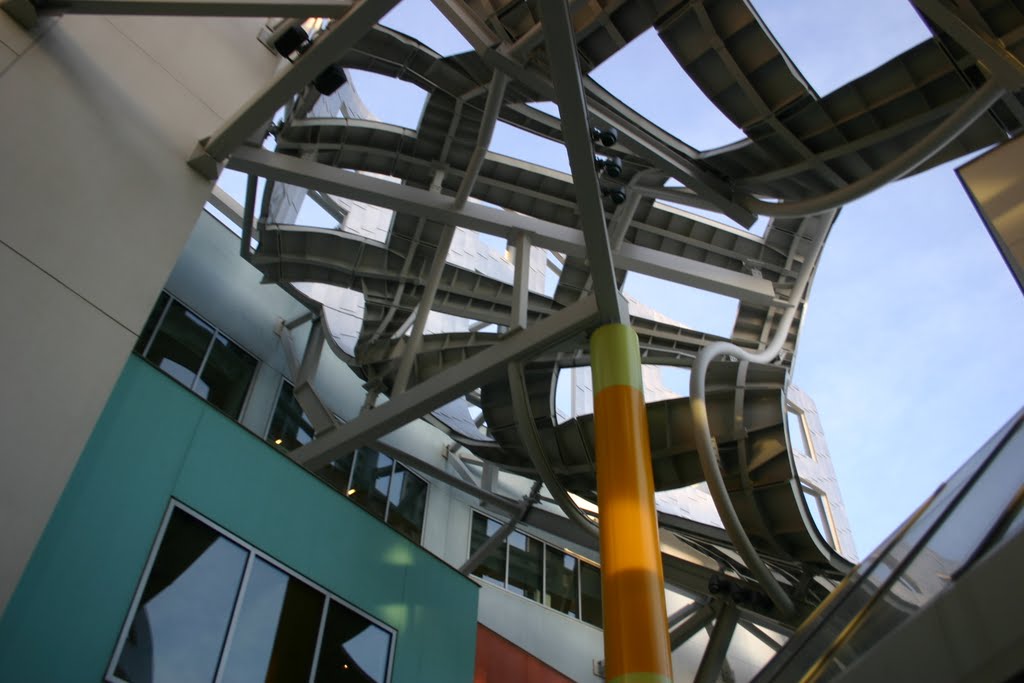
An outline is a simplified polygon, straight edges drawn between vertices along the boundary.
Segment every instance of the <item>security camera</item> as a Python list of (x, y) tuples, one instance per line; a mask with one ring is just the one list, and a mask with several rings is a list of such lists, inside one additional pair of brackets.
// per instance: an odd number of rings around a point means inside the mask
[(612, 127), (604, 129), (596, 127), (591, 127), (591, 133), (592, 141), (599, 142), (606, 147), (611, 147), (617, 143), (619, 132), (616, 128)]

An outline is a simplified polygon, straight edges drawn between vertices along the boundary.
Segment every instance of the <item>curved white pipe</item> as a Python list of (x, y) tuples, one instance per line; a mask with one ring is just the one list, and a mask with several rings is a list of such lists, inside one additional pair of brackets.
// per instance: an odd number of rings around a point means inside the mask
[(696, 357), (690, 376), (690, 403), (695, 437), (701, 465), (710, 493), (723, 522), (723, 526), (746, 565), (781, 612), (789, 615), (793, 610), (793, 603), (758, 554), (745, 531), (732, 504), (721, 473), (717, 450), (711, 434), (705, 399), (705, 376), (709, 365), (717, 356), (728, 355), (754, 363), (767, 363), (773, 360), (782, 349), (816, 263), (834, 214), (821, 217), (823, 224), (816, 235), (792, 290), (792, 294), (771, 342), (764, 350), (754, 353), (728, 342), (715, 342), (703, 348)]
[(773, 203), (764, 201), (751, 196), (743, 196), (737, 200), (744, 208), (761, 215), (773, 217), (800, 217), (828, 211), (860, 198), (889, 182), (900, 178), (915, 169), (945, 147), (1004, 95), (1004, 89), (993, 80), (989, 80), (941, 123), (922, 139), (884, 166), (865, 177), (841, 188), (811, 199)]

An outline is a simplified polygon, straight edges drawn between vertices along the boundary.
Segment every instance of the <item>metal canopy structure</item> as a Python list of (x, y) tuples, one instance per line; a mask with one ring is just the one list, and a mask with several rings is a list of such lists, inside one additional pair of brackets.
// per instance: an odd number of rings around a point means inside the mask
[[(587, 364), (585, 336), (603, 321), (628, 322), (638, 332), (644, 362), (693, 368), (702, 349), (722, 341), (755, 355), (778, 340), (778, 352), (760, 363), (726, 357), (710, 365), (706, 379), (708, 423), (723, 484), (740, 532), (792, 606), (764, 599), (767, 587), (748, 557), (737, 559), (738, 536), (678, 519), (661, 519), (666, 580), (715, 602), (671, 620), (673, 646), (718, 618), (699, 678), (713, 680), (735, 622), (793, 628), (851, 566), (818, 533), (802, 497), (785, 426), (785, 394), (807, 296), (807, 284), (838, 207), (886, 181), (1006, 140), (1024, 127), (1024, 11), (1013, 0), (913, 0), (934, 36), (824, 97), (814, 93), (761, 21), (749, 0), (595, 0), (571, 3), (565, 17), (548, 3), (483, 0), (433, 0), (474, 50), (446, 57), (378, 22), (397, 2), (361, 0), (333, 4), (202, 0), (43, 0), (10, 3), (8, 11), (25, 24), (46, 13), (107, 13), (229, 16), (322, 14), (335, 17), (264, 90), (198, 146), (190, 164), (211, 179), (225, 166), (252, 175), (242, 221), (244, 254), (271, 283), (318, 282), (361, 291), (366, 308), (351, 366), (390, 400), (342, 426), (318, 402), (310, 361), (330, 334), (310, 334), (314, 349), (296, 349), (297, 393), (319, 436), (290, 455), (314, 471), (416, 418), (433, 415), (465, 449), (505, 470), (541, 481), (569, 518), (592, 532), (593, 520), (576, 508), (569, 493), (594, 500), (593, 423), (587, 417), (557, 424), (552, 390), (560, 367)], [(593, 69), (652, 27), (683, 71), (746, 137), (730, 146), (701, 153), (648, 121), (587, 76)], [(328, 67), (364, 70), (417, 85), (428, 95), (416, 130), (339, 116), (311, 82)], [(728, 339), (628, 313), (619, 290), (632, 271), (739, 299), (737, 319)], [(655, 484), (660, 491), (705, 481), (690, 398), (648, 405)], [(311, 193), (328, 206), (338, 196), (396, 212), (383, 244), (348, 232), (298, 227), (288, 197)], [(455, 226), (505, 238), (516, 254), (512, 284), (445, 261)], [(572, 176), (486, 150), (498, 120), (567, 147)], [(529, 249), (550, 250), (561, 264), (558, 284), (550, 295), (529, 289)], [(425, 334), (425, 321), (432, 310), (499, 327), (497, 332)], [(759, 215), (773, 216), (763, 238), (661, 203), (658, 198), (716, 213), (749, 228)], [(434, 411), (463, 396), (482, 409), (486, 434)], [(531, 521), (570, 534), (557, 518), (533, 515)], [(680, 547), (709, 559), (703, 565), (681, 559)], [(560, 119), (530, 105), (556, 101)], [(502, 503), (510, 514), (524, 514), (519, 500)], [(260, 147), (268, 132), (276, 140), (272, 151)], [(267, 179), (259, 197), (255, 177)]]

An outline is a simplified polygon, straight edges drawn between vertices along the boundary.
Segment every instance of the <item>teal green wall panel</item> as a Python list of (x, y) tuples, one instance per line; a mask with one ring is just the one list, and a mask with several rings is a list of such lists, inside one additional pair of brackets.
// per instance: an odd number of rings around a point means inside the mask
[[(190, 442), (205, 407), (172, 381), (133, 358), (117, 383), (0, 623), (0, 677), (21, 683), (100, 680), (111, 655)], [(159, 398), (160, 411), (152, 410), (152, 401)]]
[(20, 683), (98, 681), (105, 672), (160, 524), (172, 496), (299, 573), (398, 629), (393, 681), (471, 681), (473, 672), (478, 588), (472, 582), (363, 511), (142, 360), (132, 356), (118, 382), (0, 624), (0, 677)]

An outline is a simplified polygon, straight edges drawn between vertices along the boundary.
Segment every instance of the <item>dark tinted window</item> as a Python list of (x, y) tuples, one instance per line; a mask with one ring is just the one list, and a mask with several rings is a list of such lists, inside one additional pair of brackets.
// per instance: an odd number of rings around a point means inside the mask
[(519, 532), (512, 532), (507, 539), (508, 549), (508, 589), (518, 594), (539, 602), (541, 598), (542, 586), (542, 570), (544, 545), (539, 541)]
[(207, 351), (214, 336), (213, 328), (201, 320), (177, 301), (172, 301), (145, 357), (166, 373), (188, 387), (192, 387), (199, 372)]
[(580, 564), (581, 592), (581, 601), (582, 619), (588, 623), (598, 627), (603, 627), (601, 589), (601, 577), (599, 568), (584, 562)]
[(176, 505), (171, 513), (125, 629), (108, 674), (108, 680), (135, 683), (240, 683), (244, 682), (285, 683), (309, 681), (314, 670), (316, 681), (387, 681), (393, 632), (269, 560), (241, 542), (235, 542)]
[(213, 680), (247, 558), (247, 551), (182, 511), (174, 510), (143, 591), (115, 670), (117, 677), (133, 683), (199, 683)]
[(286, 683), (290, 681), (307, 681), (311, 671), (324, 603), (326, 599), (325, 595), (257, 557), (254, 562), (239, 611), (222, 679), (222, 683), (248, 683), (256, 681), (268, 683)]
[(386, 680), (391, 634), (350, 609), (332, 601), (329, 607), (316, 674), (316, 683), (361, 683), (365, 682), (380, 683)]
[(233, 418), (239, 417), (258, 363), (256, 359), (200, 318), (179, 302), (162, 293), (134, 349), (159, 368)]
[(199, 379), (195, 386), (194, 391), (230, 416), (237, 419), (240, 414), (248, 389), (257, 365), (256, 359), (244, 351), (221, 334), (217, 334)]
[(427, 494), (427, 486), (426, 482), (410, 472), (400, 464), (396, 464), (389, 495), (388, 502), (387, 523), (411, 540), (418, 543), (421, 537)]
[[(473, 572), (473, 574), (499, 586), (505, 587), (505, 557), (506, 547), (504, 543), (499, 545)], [(470, 552), (471, 557), (483, 545), (486, 540), (500, 529), (501, 525), (494, 521), (480, 515), (473, 514)]]
[[(272, 443), (288, 451), (293, 450), (311, 441), (314, 435), (314, 430), (294, 396), (293, 386), (287, 382), (282, 382), (267, 438)], [(347, 475), (345, 483), (347, 486)]]
[(384, 519), (394, 460), (385, 455), (368, 449), (360, 449), (356, 459), (350, 486), (349, 497), (377, 517)]
[(574, 616), (579, 614), (577, 558), (552, 548), (548, 546), (546, 561), (546, 581), (545, 604), (561, 612)]

